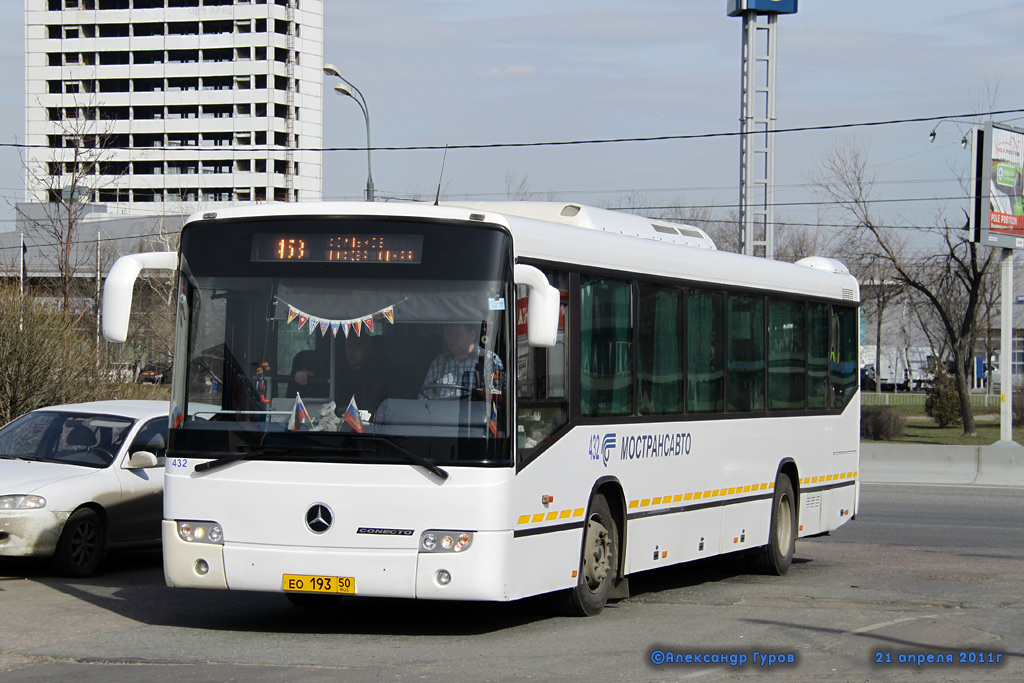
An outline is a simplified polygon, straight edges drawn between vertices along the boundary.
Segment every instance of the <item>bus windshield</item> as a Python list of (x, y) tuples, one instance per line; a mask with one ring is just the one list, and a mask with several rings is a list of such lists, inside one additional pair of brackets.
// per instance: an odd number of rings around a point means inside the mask
[(508, 363), (511, 265), (507, 233), (495, 226), (440, 222), (333, 218), (288, 219), (287, 224), (253, 221), (190, 225), (183, 234), (178, 323), (187, 337), (188, 373), (174, 384), (175, 428), (171, 448), (192, 457), (272, 459), (353, 462), (429, 462), (433, 464), (510, 465)]

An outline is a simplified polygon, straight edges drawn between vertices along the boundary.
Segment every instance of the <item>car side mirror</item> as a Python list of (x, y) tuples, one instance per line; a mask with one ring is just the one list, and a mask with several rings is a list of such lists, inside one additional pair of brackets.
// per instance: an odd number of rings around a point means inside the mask
[(158, 462), (158, 457), (153, 453), (148, 451), (140, 450), (130, 454), (126, 465), (126, 469), (143, 469), (157, 466)]

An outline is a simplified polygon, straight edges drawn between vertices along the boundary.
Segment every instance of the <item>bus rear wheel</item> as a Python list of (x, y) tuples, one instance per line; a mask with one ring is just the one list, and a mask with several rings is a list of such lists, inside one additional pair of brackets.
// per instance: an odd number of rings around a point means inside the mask
[(795, 541), (797, 533), (797, 520), (795, 496), (791, 480), (786, 474), (778, 473), (775, 483), (768, 543), (755, 558), (755, 568), (761, 573), (780, 576), (786, 574), (791, 564), (795, 550)]
[(560, 595), (560, 605), (564, 613), (571, 616), (592, 616), (598, 614), (606, 604), (612, 587), (617, 578), (619, 563), (619, 533), (618, 525), (604, 496), (599, 494), (592, 500), (586, 523), (580, 567), (576, 586)]

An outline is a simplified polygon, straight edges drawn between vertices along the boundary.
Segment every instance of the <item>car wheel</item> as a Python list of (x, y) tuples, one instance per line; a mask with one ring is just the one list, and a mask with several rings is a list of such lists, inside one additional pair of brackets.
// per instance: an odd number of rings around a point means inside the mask
[(105, 553), (106, 547), (106, 535), (104, 526), (100, 517), (93, 509), (81, 508), (70, 515), (61, 534), (52, 562), (54, 572), (59, 575), (77, 578), (89, 576), (95, 573)]

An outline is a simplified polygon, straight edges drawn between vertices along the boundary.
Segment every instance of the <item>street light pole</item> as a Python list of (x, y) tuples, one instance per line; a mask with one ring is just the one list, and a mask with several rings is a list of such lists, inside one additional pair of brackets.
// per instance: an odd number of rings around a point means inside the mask
[(336, 67), (331, 64), (325, 64), (323, 70), (325, 74), (338, 78), (342, 83), (334, 85), (334, 91), (340, 95), (350, 97), (359, 105), (364, 115), (366, 130), (367, 167), (368, 171), (366, 190), (366, 201), (374, 202), (374, 187), (372, 178), (370, 122), (366, 100), (360, 90), (353, 84), (342, 76)]

